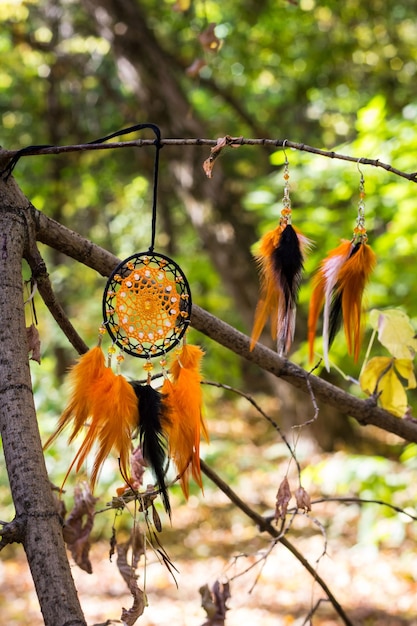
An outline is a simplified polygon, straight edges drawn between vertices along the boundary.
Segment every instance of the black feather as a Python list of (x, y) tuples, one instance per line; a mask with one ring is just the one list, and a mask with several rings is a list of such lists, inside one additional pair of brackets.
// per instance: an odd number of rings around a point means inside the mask
[(292, 301), (296, 300), (301, 280), (301, 275), (303, 267), (303, 257), (298, 236), (292, 225), (288, 224), (283, 231), (280, 237), (279, 244), (272, 254), (272, 262), (274, 270), (277, 275), (281, 277), (281, 283), (287, 304)]
[[(330, 348), (334, 340), (337, 333), (342, 326), (343, 318), (342, 304), (343, 292), (340, 288), (340, 286), (337, 282), (332, 292), (332, 298), (329, 319), (329, 343), (328, 347)], [(360, 242), (353, 246), (347, 260), (349, 259), (357, 253), (361, 244)]]
[(163, 406), (162, 395), (149, 384), (143, 385), (136, 381), (129, 381), (133, 388), (138, 399), (139, 415), (139, 434), (143, 457), (151, 468), (160, 490), (165, 510), (170, 516), (171, 510), (168, 493), (165, 481), (166, 449), (167, 442), (164, 432), (164, 423), (166, 419), (164, 415)]
[(296, 307), (299, 289), (301, 281), (303, 266), (303, 256), (298, 235), (293, 227), (289, 223), (282, 232), (279, 241), (278, 245), (271, 254), (272, 267), (276, 277), (277, 283), (284, 297), (284, 304), (279, 306), (278, 319), (277, 346), (278, 353), (282, 356), (286, 354), (292, 341), (294, 332)]

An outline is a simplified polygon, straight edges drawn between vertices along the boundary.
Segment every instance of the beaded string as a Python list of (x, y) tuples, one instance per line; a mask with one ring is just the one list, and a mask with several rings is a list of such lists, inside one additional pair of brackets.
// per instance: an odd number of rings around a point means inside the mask
[[(290, 190), (289, 177), (290, 179), (289, 168), (289, 163), (284, 149), (285, 158), (283, 175), (284, 183), (284, 194), (282, 200), (283, 207), (281, 211), (281, 224), (284, 225), (291, 224), (292, 220), (292, 212), (290, 194), (289, 195)], [(284, 143), (285, 146), (285, 140)]]
[(367, 234), (365, 224), (365, 203), (364, 201), (366, 196), (365, 189), (365, 184), (363, 172), (360, 170), (359, 165), (360, 159), (358, 162), (358, 169), (360, 173), (359, 194), (358, 209), (358, 213), (356, 221), (356, 225), (353, 231), (353, 239), (354, 243), (365, 243), (367, 240)]

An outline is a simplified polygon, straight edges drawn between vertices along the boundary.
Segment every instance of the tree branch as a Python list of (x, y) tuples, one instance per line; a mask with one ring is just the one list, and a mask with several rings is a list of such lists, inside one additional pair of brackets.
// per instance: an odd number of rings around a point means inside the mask
[[(281, 357), (276, 353), (259, 343), (250, 352), (250, 338), (197, 305), (193, 303), (191, 326), (238, 355), (256, 364), (263, 369), (286, 381), (309, 395), (312, 390), (316, 398), (336, 408), (340, 413), (353, 417), (363, 426), (370, 424), (397, 435), (406, 440), (417, 443), (417, 423), (412, 420), (398, 418), (378, 406), (374, 398), (360, 399), (316, 376), (310, 374), (297, 365)], [(33, 208), (36, 213), (36, 221), (38, 228), (37, 236), (40, 241), (63, 252), (107, 277), (120, 261), (115, 256)]]
[[(265, 138), (255, 139), (240, 137), (227, 137), (227, 145), (242, 146), (270, 146), (271, 148), (284, 147), (306, 152), (329, 158), (378, 167), (417, 184), (417, 172), (405, 172), (379, 160), (365, 157), (355, 157), (337, 152), (320, 149), (315, 147), (285, 139), (271, 139)], [(154, 140), (145, 140), (141, 139), (127, 142), (114, 142), (105, 144), (99, 143), (90, 143), (61, 146), (36, 146), (25, 148), (24, 152), (19, 150), (0, 150), (0, 158), (11, 160), (25, 156), (44, 155), (55, 155), (64, 153), (129, 148), (138, 148), (155, 145)], [(181, 138), (174, 139), (161, 139), (160, 146), (202, 146), (215, 147), (218, 140), (198, 138), (189, 139)], [(10, 172), (6, 169), (1, 174)]]
[(262, 532), (266, 532), (280, 543), (286, 547), (312, 576), (324, 591), (338, 614), (347, 626), (353, 626), (353, 624), (345, 613), (343, 609), (325, 582), (320, 576), (316, 570), (297, 549), (281, 532), (262, 516), (255, 511), (244, 502), (203, 460), (200, 460), (201, 470), (227, 497), (234, 504), (257, 525)]
[(7, 523), (0, 522), (3, 527), (0, 531), (0, 535), (2, 538), (0, 542), (0, 551), (7, 545), (13, 543), (22, 543), (24, 536), (25, 525), (21, 519), (14, 518), (11, 522)]
[(36, 245), (31, 245), (29, 250), (26, 253), (26, 259), (31, 269), (33, 278), (36, 282), (39, 292), (45, 304), (61, 329), (64, 333), (71, 344), (80, 355), (88, 351), (88, 347), (73, 326), (60, 303), (57, 299), (52, 287), (47, 270), (46, 265)]

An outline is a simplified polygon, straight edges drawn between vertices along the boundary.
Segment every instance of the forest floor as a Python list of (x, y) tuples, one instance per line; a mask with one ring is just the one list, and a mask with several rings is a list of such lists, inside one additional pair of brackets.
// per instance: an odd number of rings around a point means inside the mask
[[(352, 454), (342, 450), (329, 454), (319, 452), (302, 440), (297, 442), (297, 458), (303, 468), (302, 481), (313, 501), (325, 495), (335, 497), (355, 494), (380, 501), (390, 500), (392, 506), (327, 501), (314, 503), (310, 513), (286, 517), (291, 521), (286, 537), (321, 576), (354, 626), (417, 626), (417, 546), (416, 517), (415, 449), (410, 450), (410, 465), (386, 457)], [(175, 581), (165, 566), (159, 562), (151, 548), (147, 549), (146, 570), (141, 561), (137, 570), (139, 587), (146, 587), (148, 606), (137, 622), (138, 626), (211, 626), (201, 605), (200, 588), (206, 585), (211, 589), (217, 581), (231, 583), (225, 626), (340, 626), (344, 623), (315, 579), (285, 546), (272, 540), (205, 479), (204, 496), (193, 487), (189, 501), (185, 502), (178, 487), (171, 489), (172, 521), (161, 511), (163, 530), (158, 536), (176, 569)], [(294, 462), (288, 460), (288, 451), (259, 416), (245, 415), (240, 407), (211, 424), (211, 444), (202, 450), (206, 460), (249, 506), (262, 515), (273, 515), (278, 485), (286, 474), (293, 492), (299, 484)], [(118, 542), (124, 541), (133, 524), (129, 511), (118, 517), (111, 511), (97, 515), (90, 557), (93, 573), (89, 575), (72, 562), (72, 570), (88, 626), (120, 619), (122, 607), (130, 608), (133, 600), (118, 570), (116, 558), (109, 559), (109, 540), (115, 523)], [(41, 626), (43, 621), (22, 546), (11, 545), (0, 553), (0, 626)], [(396, 512), (392, 507), (406, 508), (410, 515)]]
[[(174, 512), (173, 527), (164, 543), (178, 572), (176, 576), (178, 588), (165, 566), (158, 562), (153, 553), (149, 551), (146, 579), (148, 606), (136, 624), (144, 626), (203, 626), (207, 617), (201, 605), (200, 587), (207, 585), (211, 588), (216, 581), (231, 581), (226, 626), (300, 626), (307, 623), (316, 626), (333, 626), (344, 624), (329, 602), (322, 602), (310, 621), (308, 615), (317, 602), (325, 596), (320, 587), (283, 545), (275, 545), (265, 560), (261, 558), (271, 546), (271, 542), (257, 533), (237, 515), (228, 529), (216, 530), (211, 522), (222, 514), (218, 503), (209, 496), (208, 507), (212, 509), (212, 520), (205, 515), (201, 520), (192, 497), (191, 511), (184, 507)], [(359, 545), (352, 540), (354, 532), (345, 529), (327, 532), (327, 551), (324, 557), (324, 530), (313, 526), (308, 533), (290, 532), (287, 537), (317, 569), (355, 626), (417, 626), (417, 557), (413, 541), (406, 539), (399, 549), (377, 548), (371, 545)], [(88, 625), (120, 619), (122, 607), (129, 608), (133, 601), (118, 571), (114, 557), (110, 563), (108, 542), (98, 541), (91, 549), (93, 573), (88, 575), (72, 563), (73, 572)], [(0, 564), (0, 624), (6, 626), (41, 626), (43, 622), (31, 578), (22, 549), (10, 545), (2, 552)], [(314, 515), (319, 517), (327, 505), (313, 506)], [(144, 570), (139, 566), (139, 587), (144, 585)]]

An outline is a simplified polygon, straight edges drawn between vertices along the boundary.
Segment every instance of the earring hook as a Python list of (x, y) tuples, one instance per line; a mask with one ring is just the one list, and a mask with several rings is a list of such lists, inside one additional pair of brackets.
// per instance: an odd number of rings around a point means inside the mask
[(288, 165), (288, 159), (287, 154), (285, 149), (286, 143), (287, 145), (288, 141), (286, 138), (285, 140), (283, 140), (282, 148), (284, 153), (285, 159), (285, 164)]
[(364, 175), (362, 169), (360, 168), (360, 164), (362, 160), (362, 158), (359, 158), (356, 163), (358, 171), (359, 172), (361, 177), (360, 182), (363, 186), (364, 182)]

